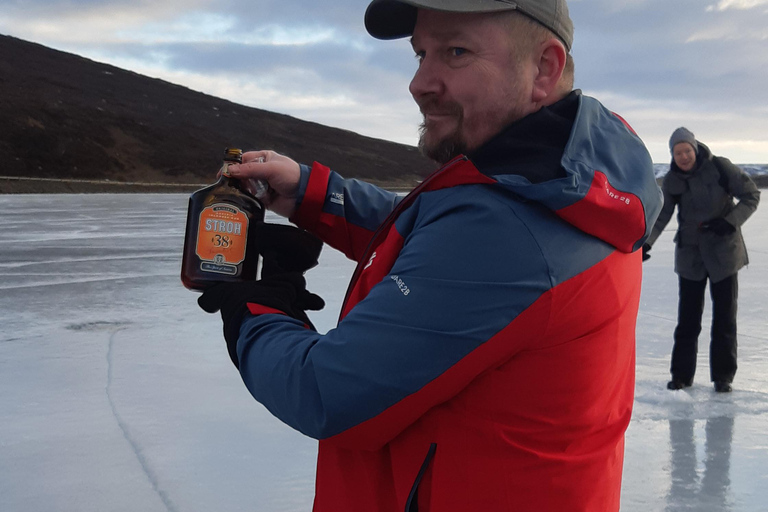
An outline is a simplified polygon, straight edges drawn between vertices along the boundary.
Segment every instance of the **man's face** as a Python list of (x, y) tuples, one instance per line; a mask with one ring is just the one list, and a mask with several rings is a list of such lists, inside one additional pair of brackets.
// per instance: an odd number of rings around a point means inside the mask
[(688, 142), (682, 142), (675, 145), (673, 149), (673, 158), (677, 166), (683, 171), (687, 172), (692, 170), (696, 162), (696, 154), (693, 147)]
[(513, 46), (508, 22), (499, 20), (498, 15), (450, 13), (419, 9), (411, 42), (420, 64), (409, 88), (424, 117), (419, 144), (425, 155), (442, 164), (458, 155), (475, 150), (512, 122), (534, 111), (531, 99), (535, 67), (531, 58), (522, 58)]

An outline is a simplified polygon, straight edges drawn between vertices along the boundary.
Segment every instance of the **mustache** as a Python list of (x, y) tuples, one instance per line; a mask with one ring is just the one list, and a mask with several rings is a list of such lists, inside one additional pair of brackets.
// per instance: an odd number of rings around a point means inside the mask
[(458, 103), (451, 101), (445, 101), (441, 102), (436, 96), (426, 96), (416, 101), (421, 113), (425, 116), (431, 114), (452, 115), (460, 117), (463, 117), (463, 109)]

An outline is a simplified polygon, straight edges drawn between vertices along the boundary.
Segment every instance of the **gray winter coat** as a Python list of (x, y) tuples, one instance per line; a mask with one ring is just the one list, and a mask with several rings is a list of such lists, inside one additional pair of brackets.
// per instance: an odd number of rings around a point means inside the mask
[[(688, 172), (680, 170), (673, 161), (662, 185), (664, 205), (647, 241), (652, 246), (671, 218), (674, 208), (678, 207), (678, 230), (674, 239), (676, 244), (675, 259), (675, 272), (683, 278), (693, 280), (702, 280), (709, 276), (711, 282), (717, 282), (735, 273), (749, 262), (740, 227), (756, 209), (759, 202), (760, 192), (749, 176), (726, 158), (713, 156), (709, 148), (699, 142), (696, 168)], [(733, 232), (723, 236), (700, 229), (701, 223), (721, 216), (737, 229)], [(733, 197), (740, 199), (738, 203), (734, 205)]]

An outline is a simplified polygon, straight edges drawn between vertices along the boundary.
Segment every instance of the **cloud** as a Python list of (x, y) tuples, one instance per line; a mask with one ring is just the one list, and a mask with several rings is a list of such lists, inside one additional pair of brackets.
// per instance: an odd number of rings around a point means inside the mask
[(608, 108), (621, 114), (644, 141), (653, 156), (655, 162), (662, 163), (669, 160), (668, 140), (672, 132), (679, 126), (686, 126), (696, 134), (697, 139), (705, 143), (717, 154), (726, 156), (739, 163), (765, 163), (765, 150), (768, 146), (768, 132), (763, 128), (768, 114), (768, 105), (756, 105), (750, 109), (734, 109), (725, 104), (704, 109), (694, 102), (681, 98), (660, 98), (651, 104), (635, 96), (604, 89), (602, 90), (588, 90), (584, 92), (599, 98)]
[(768, 6), (768, 0), (722, 0), (715, 5), (707, 7), (707, 11), (724, 11), (730, 9), (743, 10), (747, 10), (764, 5)]
[[(365, 32), (362, 20), (367, 3), (356, 0), (168, 0), (161, 2), (142, 0), (5, 0), (0, 15), (0, 32), (160, 78), (236, 102), (400, 142), (415, 144), (420, 116), (406, 88), (416, 67), (408, 41), (376, 41)], [(673, 2), (666, 0), (570, 0), (569, 7), (576, 29), (573, 54), (576, 62), (576, 86), (599, 98), (635, 125), (657, 161), (667, 161), (666, 138), (676, 126), (693, 122), (709, 140), (729, 141), (727, 147), (736, 161), (748, 158), (768, 162), (768, 142), (763, 142), (768, 124), (768, 52), (764, 51), (768, 33), (768, 0), (681, 0)]]

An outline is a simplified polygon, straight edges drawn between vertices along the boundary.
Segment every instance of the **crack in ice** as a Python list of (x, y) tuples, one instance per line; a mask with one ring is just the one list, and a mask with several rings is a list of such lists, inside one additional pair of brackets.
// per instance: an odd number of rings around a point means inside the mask
[(178, 510), (165, 491), (161, 489), (157, 475), (151, 468), (148, 461), (142, 452), (141, 447), (138, 442), (130, 433), (127, 425), (117, 410), (112, 394), (113, 372), (113, 358), (112, 360), (113, 347), (116, 335), (128, 327), (121, 327), (116, 329), (110, 334), (107, 355), (107, 376), (106, 393), (112, 413), (125, 439), (131, 448), (153, 489), (165, 506), (169, 512), (177, 512)]

